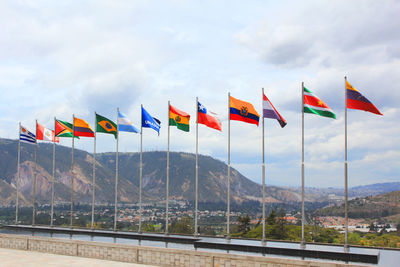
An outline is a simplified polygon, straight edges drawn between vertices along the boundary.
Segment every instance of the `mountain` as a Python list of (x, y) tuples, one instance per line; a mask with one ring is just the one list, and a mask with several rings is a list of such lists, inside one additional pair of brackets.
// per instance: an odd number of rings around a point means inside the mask
[[(374, 184), (350, 187), (348, 191), (348, 195), (350, 198), (359, 197), (373, 196), (390, 192), (400, 190), (400, 182), (389, 182), (385, 183), (376, 183)], [(335, 197), (344, 198), (344, 188), (329, 187), (327, 188), (305, 187), (305, 194), (309, 195), (313, 195), (317, 198), (326, 198)], [(297, 187), (284, 187), (291, 191), (301, 194), (301, 188)]]
[[(199, 202), (226, 202), (227, 190), (227, 165), (223, 162), (209, 156), (199, 155)], [(194, 201), (195, 196), (195, 155), (190, 153), (170, 152), (170, 199)], [(143, 201), (161, 201), (165, 199), (166, 161), (166, 151), (143, 152)], [(17, 173), (17, 154), (18, 140), (0, 139), (0, 205), (8, 205), (15, 202), (15, 188)], [(128, 203), (137, 203), (139, 198), (139, 153), (119, 153), (119, 202)], [(115, 163), (115, 153), (97, 153), (96, 158), (96, 203), (114, 203)], [(92, 190), (93, 155), (85, 151), (75, 149), (74, 158), (74, 168), (75, 176), (74, 189), (76, 201), (90, 203)], [(55, 197), (56, 203), (70, 202), (71, 180), (71, 148), (56, 144)], [(37, 200), (41, 203), (50, 203), (53, 144), (41, 143), (38, 145), (37, 162)], [(21, 144), (20, 195), (21, 205), (30, 205), (32, 198), (32, 189), (34, 169), (34, 144)], [(250, 200), (261, 201), (262, 189), (260, 185), (248, 179), (235, 169), (231, 167), (231, 195), (232, 201), (239, 203)], [(267, 202), (274, 203), (293, 203), (301, 201), (301, 188), (287, 188), (267, 185)], [(306, 188), (305, 201), (310, 202), (339, 202), (343, 193), (343, 189), (333, 188)], [(400, 186), (399, 182), (390, 185), (378, 184), (349, 190), (356, 193), (360, 196)]]
[(386, 183), (379, 183), (367, 185), (352, 187), (350, 191), (351, 196), (356, 197), (372, 196), (387, 193), (394, 191), (400, 190), (400, 182), (390, 182)]
[[(375, 196), (370, 196), (362, 198), (356, 198), (349, 201), (349, 218), (378, 218), (385, 217), (393, 215), (400, 214), (400, 190)], [(340, 204), (342, 205), (338, 205), (325, 208), (316, 211), (316, 214), (322, 216), (344, 216), (344, 204)]]
[[(204, 155), (199, 155), (199, 202), (226, 202), (227, 190), (227, 165), (223, 162)], [(195, 174), (195, 155), (190, 153), (170, 152), (170, 199), (185, 200), (194, 200), (195, 196), (194, 186)], [(143, 152), (143, 201), (161, 201), (165, 199), (166, 162), (166, 152)], [(15, 202), (15, 188), (17, 173), (17, 140), (0, 139), (0, 204), (5, 205)], [(119, 194), (120, 202), (131, 203), (138, 203), (139, 169), (139, 153), (119, 153)], [(114, 202), (115, 160), (115, 153), (97, 153), (96, 158), (96, 203)], [(84, 151), (75, 149), (74, 158), (74, 168), (75, 176), (74, 189), (76, 201), (89, 203), (91, 199), (91, 186), (93, 166), (93, 155)], [(55, 197), (56, 202), (69, 202), (70, 198), (71, 174), (71, 148), (62, 146), (56, 144)], [(37, 162), (37, 200), (41, 203), (48, 203), (50, 199), (52, 164), (52, 144), (42, 143), (38, 145)], [(20, 184), (21, 204), (30, 205), (32, 194), (34, 167), (34, 145), (28, 144), (21, 144), (21, 153)], [(248, 179), (235, 169), (231, 167), (231, 200), (238, 203), (248, 200), (261, 201), (262, 189), (260, 185)], [(267, 202), (297, 202), (301, 199), (299, 194), (280, 187), (267, 186)]]

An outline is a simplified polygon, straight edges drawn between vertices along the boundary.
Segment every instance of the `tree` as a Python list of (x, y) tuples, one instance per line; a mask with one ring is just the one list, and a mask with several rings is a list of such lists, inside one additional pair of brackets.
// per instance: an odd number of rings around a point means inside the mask
[(277, 222), (275, 220), (276, 218), (276, 213), (275, 209), (273, 209), (268, 216), (266, 220), (267, 224), (269, 225), (273, 225)]
[(238, 232), (240, 232), (244, 234), (248, 232), (250, 229), (250, 219), (247, 213), (244, 217), (240, 216), (238, 218), (239, 223), (238, 228)]
[(178, 221), (176, 221), (171, 224), (170, 231), (171, 233), (188, 234), (192, 234), (194, 231), (193, 222), (192, 218), (188, 216), (184, 216)]
[(376, 230), (375, 224), (372, 222), (370, 225), (369, 229), (371, 229), (368, 231), (372, 232), (375, 232)]

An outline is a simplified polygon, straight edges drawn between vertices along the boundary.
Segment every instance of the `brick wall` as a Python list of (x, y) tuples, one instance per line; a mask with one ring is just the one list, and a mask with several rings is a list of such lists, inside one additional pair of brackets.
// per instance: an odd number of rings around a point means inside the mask
[(0, 234), (0, 247), (5, 248), (36, 251), (40, 252), (83, 257), (144, 264), (164, 266), (197, 266), (201, 267), (210, 266), (223, 267), (228, 266), (245, 267), (295, 267), (300, 266), (333, 267), (350, 266), (345, 264), (317, 261), (306, 261), (281, 258), (271, 258), (260, 256), (249, 256), (234, 254), (206, 252), (200, 251), (150, 247), (122, 244), (107, 243), (54, 238), (7, 234)]

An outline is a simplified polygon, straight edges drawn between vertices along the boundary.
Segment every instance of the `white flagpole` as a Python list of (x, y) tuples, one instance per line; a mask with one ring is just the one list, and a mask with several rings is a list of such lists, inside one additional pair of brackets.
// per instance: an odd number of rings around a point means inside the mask
[(55, 141), (56, 135), (55, 137), (56, 131), (56, 119), (54, 116), (54, 124), (53, 143), (53, 152), (52, 171), (52, 177), (51, 196), (51, 203), (50, 222), (50, 227), (53, 227), (54, 207), (54, 191), (55, 173), (55, 147), (56, 139)]
[(118, 202), (118, 147), (119, 139), (118, 122), (118, 118), (119, 108), (117, 108), (117, 130), (116, 149), (116, 168), (115, 187), (115, 201), (114, 220), (114, 231), (118, 230), (117, 229), (117, 220)]
[(138, 233), (139, 233), (143, 232), (141, 230), (142, 210), (142, 182), (143, 164), (142, 148), (143, 140), (143, 105), (141, 105), (141, 122), (140, 141), (140, 164), (139, 168), (140, 172), (140, 179), (139, 184), (140, 182), (139, 189), (139, 226)]
[(36, 206), (35, 208), (36, 200), (36, 192), (37, 176), (36, 171), (37, 173), (37, 119), (36, 122), (36, 137), (35, 144), (34, 159), (35, 163), (34, 168), (34, 175), (33, 192), (33, 203), (32, 220), (32, 226), (36, 225), (35, 224)]
[(229, 240), (230, 240), (230, 92), (228, 92), (228, 164), (227, 191), (227, 234), (226, 239)]
[(96, 168), (96, 145), (97, 127), (97, 119), (96, 112), (94, 113), (95, 117), (94, 142), (93, 162), (92, 184), (92, 207), (91, 214), (91, 228), (93, 231), (94, 227), (94, 212), (95, 206), (94, 208), (95, 202), (95, 186)]
[(301, 90), (302, 92), (302, 104), (301, 108), (302, 112), (302, 163), (301, 167), (302, 183), (302, 196), (301, 194), (302, 202), (302, 237), (301, 244), (300, 244), (302, 248), (305, 248), (306, 243), (305, 240), (304, 230), (305, 224), (305, 216), (304, 197), (304, 150), (304, 82), (302, 82)]
[(198, 97), (196, 97), (196, 154), (195, 173), (195, 229), (194, 236), (198, 236), (199, 235), (198, 230), (198, 172), (199, 168), (198, 163)]
[(74, 183), (74, 141), (75, 137), (74, 126), (74, 113), (73, 115), (73, 128), (72, 145), (72, 151), (71, 168), (71, 200), (70, 217), (70, 228), (74, 227), (73, 226), (73, 213), (74, 193), (73, 189)]
[(170, 101), (168, 101), (168, 138), (167, 155), (167, 159), (166, 178), (166, 210), (165, 234), (168, 235), (168, 227), (169, 215), (168, 217), (169, 209), (169, 159), (170, 141), (170, 125), (169, 121), (170, 105)]
[(345, 241), (344, 248), (347, 249), (349, 248), (348, 239), (348, 171), (347, 152), (347, 93), (346, 84), (347, 78), (346, 76), (344, 77), (345, 81), (345, 160), (344, 164), (345, 176)]
[(18, 153), (17, 168), (17, 172), (16, 189), (16, 213), (15, 224), (18, 224), (18, 218), (19, 200), (19, 189), (20, 171), (20, 148), (21, 140), (20, 142), (21, 126), (21, 122), (19, 122), (19, 126), (18, 149)]
[(265, 234), (265, 152), (264, 127), (265, 122), (264, 121), (264, 109), (263, 105), (264, 101), (264, 88), (262, 88), (262, 113), (263, 111), (262, 118), (262, 242), (265, 244), (266, 239)]

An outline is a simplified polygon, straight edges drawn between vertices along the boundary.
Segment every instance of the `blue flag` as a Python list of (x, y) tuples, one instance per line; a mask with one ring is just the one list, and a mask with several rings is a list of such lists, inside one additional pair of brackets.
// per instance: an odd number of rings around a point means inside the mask
[(155, 118), (153, 118), (142, 106), (142, 127), (152, 128), (153, 129), (159, 133), (160, 127), (161, 127), (160, 124), (161, 124), (159, 120)]
[(132, 122), (128, 119), (126, 115), (118, 111), (118, 131), (123, 131), (128, 132), (139, 133), (139, 130), (135, 127), (133, 126)]
[(26, 143), (36, 143), (36, 138), (35, 134), (32, 133), (25, 128), (26, 127), (20, 126), (20, 141)]

